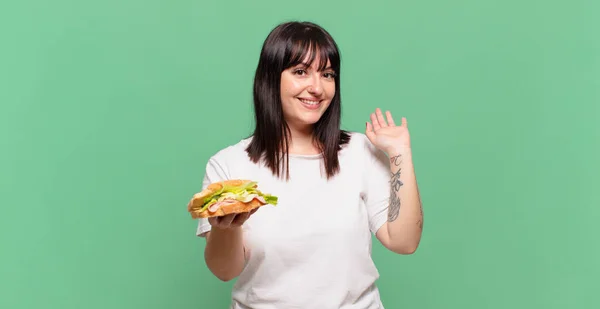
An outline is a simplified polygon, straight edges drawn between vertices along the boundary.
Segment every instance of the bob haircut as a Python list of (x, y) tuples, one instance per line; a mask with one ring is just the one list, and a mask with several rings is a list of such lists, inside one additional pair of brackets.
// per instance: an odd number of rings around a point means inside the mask
[(347, 132), (340, 129), (341, 107), (340, 84), (340, 55), (337, 45), (329, 33), (318, 25), (308, 22), (287, 22), (279, 25), (272, 30), (263, 44), (254, 79), (253, 94), (255, 121), (255, 127), (252, 139), (246, 150), (250, 159), (256, 164), (262, 158), (274, 175), (281, 177), (285, 165), (285, 178), (289, 179), (288, 147), (291, 136), (290, 130), (284, 118), (280, 93), (281, 73), (285, 70), (302, 63), (307, 58), (309, 67), (318, 55), (320, 60), (318, 67), (321, 72), (326, 68), (328, 60), (334, 73), (335, 87), (335, 94), (329, 106), (313, 129), (313, 138), (323, 157), (326, 175), (328, 179), (334, 176), (339, 170), (338, 152), (344, 144), (348, 143), (350, 136)]

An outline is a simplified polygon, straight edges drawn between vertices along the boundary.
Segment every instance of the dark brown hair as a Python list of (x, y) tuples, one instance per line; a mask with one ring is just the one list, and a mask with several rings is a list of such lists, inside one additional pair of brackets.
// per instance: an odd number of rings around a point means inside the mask
[(322, 153), (327, 178), (334, 176), (339, 170), (338, 152), (344, 144), (348, 143), (350, 136), (347, 132), (340, 129), (341, 109), (340, 82), (340, 54), (337, 45), (329, 33), (316, 24), (308, 22), (288, 22), (279, 25), (272, 30), (263, 44), (257, 68), (255, 74), (253, 91), (255, 122), (255, 127), (252, 139), (246, 150), (252, 162), (258, 163), (261, 158), (265, 160), (266, 165), (276, 176), (281, 177), (283, 171), (281, 167), (285, 166), (285, 177), (289, 180), (288, 150), (290, 130), (284, 119), (280, 94), (281, 73), (285, 70), (301, 63), (308, 54), (309, 58), (307, 65), (311, 65), (317, 55), (320, 59), (319, 70), (325, 69), (329, 60), (331, 67), (335, 73), (335, 94), (328, 108), (314, 127), (313, 136), (317, 145)]

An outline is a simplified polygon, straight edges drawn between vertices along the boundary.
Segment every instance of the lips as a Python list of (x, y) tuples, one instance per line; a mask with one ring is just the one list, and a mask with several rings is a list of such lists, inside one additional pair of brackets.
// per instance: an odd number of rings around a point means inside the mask
[(298, 98), (298, 99), (302, 104), (304, 107), (310, 110), (315, 110), (319, 108), (321, 104), (321, 100), (312, 99), (302, 98)]

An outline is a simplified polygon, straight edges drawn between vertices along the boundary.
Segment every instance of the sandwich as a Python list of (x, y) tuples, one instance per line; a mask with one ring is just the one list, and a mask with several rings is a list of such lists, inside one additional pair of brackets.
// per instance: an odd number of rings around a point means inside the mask
[(212, 183), (200, 192), (195, 194), (188, 205), (188, 211), (194, 219), (223, 216), (230, 214), (249, 212), (255, 209), (268, 204), (277, 205), (278, 197), (264, 193), (257, 189), (257, 182), (248, 180), (238, 179), (233, 180), (228, 180)]

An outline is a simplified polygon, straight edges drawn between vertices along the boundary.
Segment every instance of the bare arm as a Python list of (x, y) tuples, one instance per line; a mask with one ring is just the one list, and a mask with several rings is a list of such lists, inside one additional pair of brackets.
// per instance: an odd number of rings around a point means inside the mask
[(238, 277), (244, 268), (247, 257), (243, 239), (242, 224), (258, 209), (255, 209), (248, 213), (234, 214), (219, 217), (209, 218), (212, 227), (210, 232), (207, 233), (206, 238), (207, 242), (204, 254), (206, 265), (215, 276), (223, 281), (228, 281)]
[(423, 224), (423, 213), (413, 164), (409, 133), (406, 118), (402, 116), (402, 123), (397, 126), (390, 112), (386, 112), (387, 122), (380, 108), (370, 115), (372, 124), (367, 122), (366, 135), (373, 144), (388, 155), (390, 171), (390, 190), (388, 208), (388, 221), (377, 231), (376, 236), (385, 247), (397, 253), (404, 254), (411, 254), (416, 251), (421, 239)]
[(415, 252), (420, 242), (424, 220), (423, 215), (422, 204), (420, 198), (410, 148), (399, 153), (390, 153), (390, 169), (391, 173), (390, 186), (390, 194), (388, 214), (388, 221), (377, 233), (377, 238), (388, 248), (396, 253), (405, 254), (411, 254)]
[(242, 234), (241, 227), (226, 229), (218, 229), (214, 228), (207, 235), (207, 242), (204, 254), (206, 265), (216, 277), (223, 281), (228, 281), (237, 277), (243, 269), (245, 261), (244, 256), (243, 238)]

